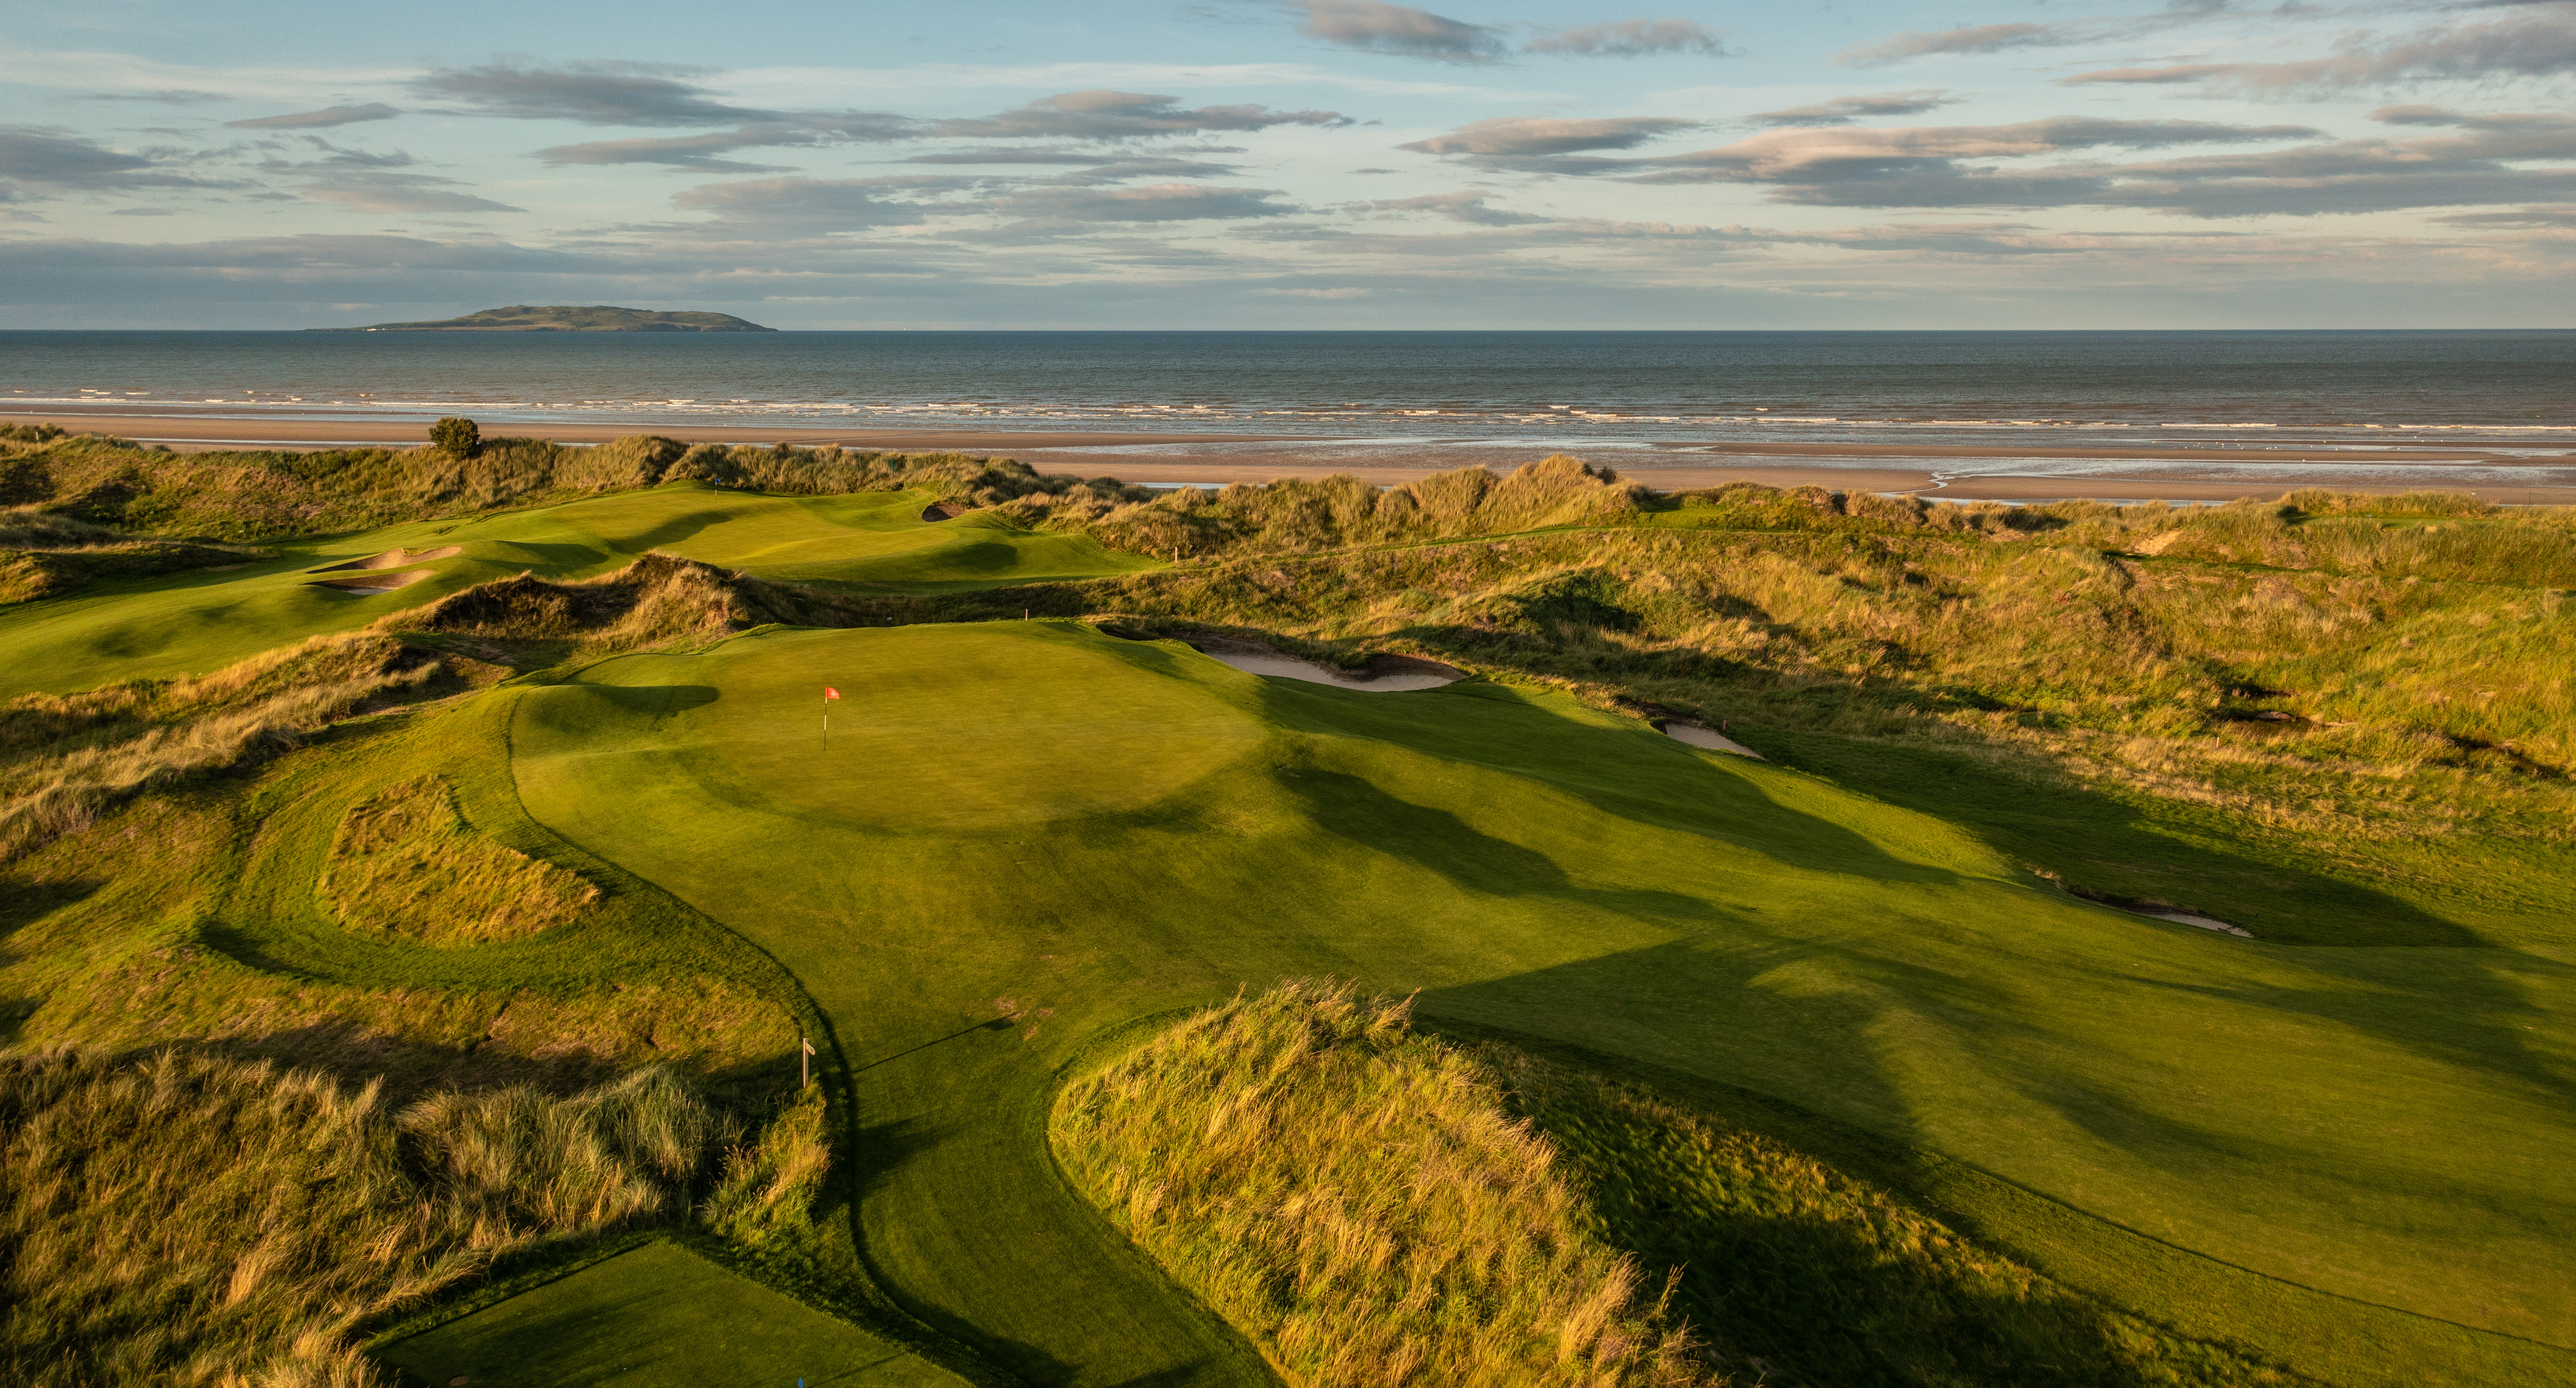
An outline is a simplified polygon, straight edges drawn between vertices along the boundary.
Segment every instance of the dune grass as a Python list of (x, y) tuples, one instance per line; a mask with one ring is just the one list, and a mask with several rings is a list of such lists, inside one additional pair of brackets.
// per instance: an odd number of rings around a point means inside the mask
[(684, 1208), (692, 1182), (729, 1127), (669, 1077), (649, 1071), (565, 1100), (513, 1089), (475, 1096), (438, 1094), (396, 1113), (373, 1086), (351, 1090), (323, 1076), (170, 1052), (124, 1061), (58, 1052), (0, 1060), (0, 1241), (9, 1305), (0, 1315), (0, 1359), (13, 1383), (365, 1384), (383, 1381), (357, 1352), (353, 1334), (367, 1319), (427, 1298), (526, 1248), (596, 1235)]
[(575, 875), (511, 849), (473, 831), (461, 818), (446, 783), (427, 775), (389, 788), (348, 812), (331, 846), (319, 888), (353, 927), (433, 944), (458, 945), (525, 937), (572, 920), (599, 898), (598, 889)]
[[(1765, 1094), (2084, 1210), (2013, 1246), (2037, 1273), (2083, 1266), (2085, 1290), (2119, 1309), (2329, 1380), (2378, 1384), (2396, 1362), (2461, 1383), (2567, 1370), (2544, 1345), (2570, 1334), (2561, 1225), (2576, 1194), (2555, 1174), (2566, 1109), (2534, 1050), (2562, 1046), (2570, 1023), (2546, 919), (2519, 919), (2511, 947), (2285, 947), (2141, 920), (2064, 896), (1960, 829), (1789, 771), (1697, 752), (1573, 700), (1481, 682), (1410, 695), (1362, 693), (1252, 678), (1172, 645), (1117, 641), (1064, 623), (751, 634), (696, 655), (631, 654), (510, 698), (514, 778), (529, 812), (560, 835), (644, 874), (777, 957), (841, 1029), (860, 1113), (858, 1222), (872, 1273), (916, 1316), (1029, 1372), (1256, 1374), (1120, 1261), (1032, 1156), (1055, 1069), (1104, 1027), (1325, 967), (1385, 992), (1421, 989), (1425, 1016), (1500, 1026)], [(2202, 1271), (2093, 1258), (2144, 1232)], [(2212, 1293), (2242, 1268), (2263, 1288), (2257, 1316)], [(843, 690), (828, 745), (812, 719), (820, 684)], [(2459, 943), (2426, 915), (2417, 939)]]
[(1597, 1238), (1577, 1189), (1557, 1174), (1555, 1148), (1506, 1115), (1499, 1091), (1462, 1056), (1410, 1034), (1405, 1003), (1302, 980), (1194, 1015), (1101, 1070), (1067, 1086), (1055, 1105), (1051, 1137), (1074, 1182), (1124, 1231), (1311, 1388), (1398, 1388), (1410, 1384), (1609, 1388), (1700, 1383), (1687, 1334), (1670, 1322), (1635, 1259)]

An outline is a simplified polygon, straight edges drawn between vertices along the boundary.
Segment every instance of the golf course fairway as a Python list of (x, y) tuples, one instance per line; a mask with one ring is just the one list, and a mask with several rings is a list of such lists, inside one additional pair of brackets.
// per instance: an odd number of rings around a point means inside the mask
[(813, 1388), (956, 1388), (960, 1380), (887, 1343), (667, 1243), (652, 1243), (586, 1268), (387, 1348), (381, 1357), (433, 1385), (460, 1379), (490, 1388), (759, 1388), (801, 1381)]
[[(202, 673), (316, 634), (350, 630), (484, 582), (530, 573), (559, 581), (604, 575), (656, 550), (777, 580), (853, 589), (916, 592), (1116, 574), (1154, 567), (1154, 560), (1107, 551), (1086, 536), (1028, 532), (989, 512), (925, 521), (926, 492), (867, 492), (829, 496), (772, 496), (678, 480), (658, 487), (473, 519), (417, 522), (353, 535), (271, 542), (277, 558), (151, 577), (99, 581), (58, 599), (0, 607), (0, 700), (31, 691), (66, 693), (116, 681)], [(381, 593), (355, 592), (328, 585), (355, 575), (338, 567), (396, 550), (437, 551), (456, 552), (402, 568), (427, 570), (427, 577)]]
[[(2576, 1111), (2545, 1056), (2571, 1046), (2563, 950), (2284, 947), (2140, 918), (2066, 897), (1962, 831), (1789, 770), (1697, 750), (1572, 700), (1479, 680), (1410, 694), (1355, 691), (1248, 675), (1174, 643), (1125, 642), (1071, 622), (752, 632), (701, 653), (621, 655), (550, 686), (504, 689), (512, 776), (527, 814), (571, 845), (655, 884), (767, 951), (827, 1015), (840, 1064), (828, 1081), (856, 1107), (860, 1244), (880, 1284), (913, 1314), (1039, 1383), (1172, 1385), (1269, 1382), (1257, 1352), (1174, 1287), (1061, 1182), (1045, 1145), (1043, 1119), (1059, 1072), (1097, 1060), (1138, 1022), (1290, 975), (1333, 975), (1420, 998), (1420, 1015), (1544, 1039), (1776, 1098), (1835, 1123), (1945, 1157), (2064, 1211), (2069, 1267), (2127, 1241), (2165, 1261), (2135, 1276), (2139, 1310), (2367, 1382), (2453, 1382), (2565, 1376), (2576, 1319)], [(431, 527), (407, 527), (392, 543), (463, 542)]]

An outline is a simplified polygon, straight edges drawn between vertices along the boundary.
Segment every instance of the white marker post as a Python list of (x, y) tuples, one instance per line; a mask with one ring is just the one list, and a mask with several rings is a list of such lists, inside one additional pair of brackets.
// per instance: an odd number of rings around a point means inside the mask
[(800, 1088), (810, 1087), (810, 1061), (816, 1052), (808, 1037), (800, 1036)]

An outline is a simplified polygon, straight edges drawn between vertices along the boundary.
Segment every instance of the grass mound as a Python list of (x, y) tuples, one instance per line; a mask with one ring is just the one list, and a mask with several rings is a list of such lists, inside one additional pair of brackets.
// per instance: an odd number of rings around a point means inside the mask
[(0, 862), (90, 823), (102, 809), (135, 794), (203, 773), (236, 767), (302, 740), (352, 713), (407, 701), (444, 686), (460, 686), (477, 678), (477, 661), (437, 656), (384, 636), (316, 637), (195, 679), (133, 681), (66, 697), (29, 693), (0, 706)]
[(433, 944), (460, 945), (526, 937), (575, 919), (600, 896), (597, 888), (573, 873), (531, 858), (475, 832), (463, 819), (444, 780), (427, 775), (392, 787), (349, 811), (331, 845), (320, 887), (352, 928)]
[(175, 1385), (369, 1385), (383, 1381), (350, 1344), (367, 1319), (450, 1288), (505, 1255), (543, 1243), (591, 1236), (681, 1209), (705, 1155), (731, 1136), (730, 1126), (668, 1076), (648, 1071), (566, 1100), (523, 1090), (434, 1097), (396, 1114), (375, 1085), (352, 1090), (321, 1076), (174, 1052), (124, 1062), (62, 1051), (0, 1060), (0, 1287), (0, 1376), (31, 1388), (143, 1381)]
[(2301, 1380), (2077, 1295), (1866, 1184), (1787, 1146), (1630, 1087), (1488, 1042), (1468, 1052), (1557, 1150), (1562, 1168), (1581, 1186), (1600, 1237), (1656, 1266), (1680, 1268), (1671, 1304), (1720, 1358), (1761, 1383), (1781, 1385), (2019, 1385), (2282, 1384)]
[(1698, 1382), (1687, 1340), (1643, 1289), (1637, 1261), (1604, 1244), (1589, 1227), (1577, 1188), (1555, 1169), (1554, 1147), (1508, 1116), (1492, 1080), (1455, 1051), (1408, 1032), (1408, 1005), (1327, 984), (1295, 982), (1200, 1013), (1099, 1073), (1066, 1087), (1053, 1114), (1052, 1135), (1068, 1172), (1120, 1227), (1308, 1385), (1579, 1385), (1606, 1388)]

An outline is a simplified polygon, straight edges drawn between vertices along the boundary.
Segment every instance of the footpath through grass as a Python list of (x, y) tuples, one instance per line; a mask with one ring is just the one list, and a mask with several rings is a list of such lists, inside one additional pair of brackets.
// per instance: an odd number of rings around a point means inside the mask
[[(703, 654), (623, 656), (516, 699), (510, 734), (518, 793), (537, 822), (726, 923), (793, 971), (834, 1026), (860, 1119), (859, 1226), (874, 1275), (915, 1313), (1045, 1383), (1258, 1382), (1267, 1374), (1247, 1345), (1180, 1297), (1060, 1181), (1041, 1133), (1056, 1074), (1107, 1028), (1287, 975), (1333, 974), (1397, 994), (1420, 988), (1426, 1018), (1484, 1024), (1697, 1082), (1776, 1096), (1845, 1130), (1949, 1159), (2064, 1216), (2018, 1216), (2015, 1251), (2146, 1316), (2344, 1382), (2515, 1382), (2576, 1376), (2576, 1266), (2576, 1122), (2556, 1056), (2575, 1044), (2563, 939), (2543, 947), (2289, 947), (2159, 924), (2064, 897), (1941, 821), (1779, 769), (1698, 752), (1571, 701), (1483, 683), (1392, 696), (1260, 680), (1179, 648), (1046, 623), (752, 634)], [(2229, 1276), (2260, 1290), (2236, 1306), (2208, 1300)], [(843, 692), (825, 741), (820, 691)]]

